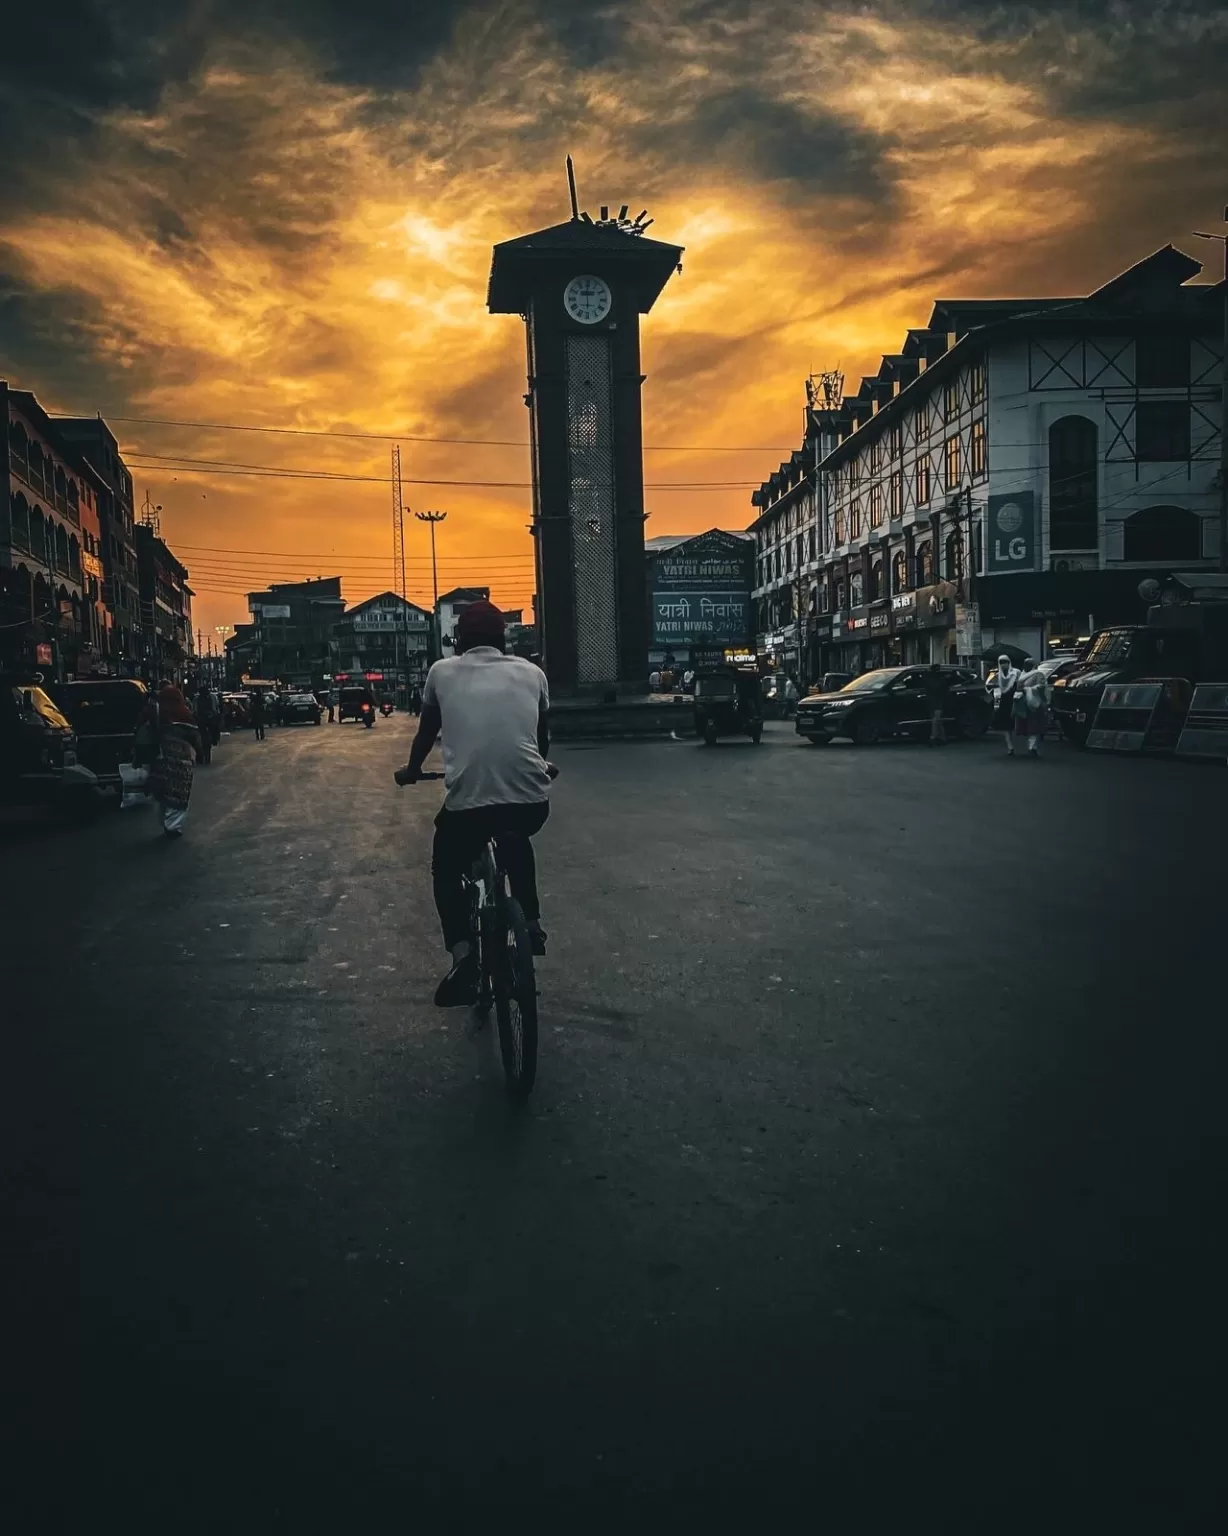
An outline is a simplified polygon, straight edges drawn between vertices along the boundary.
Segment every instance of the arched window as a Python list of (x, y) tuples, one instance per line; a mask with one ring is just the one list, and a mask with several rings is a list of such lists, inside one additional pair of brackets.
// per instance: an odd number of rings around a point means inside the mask
[(15, 460), (14, 467), (17, 473), (23, 478), (27, 476), (29, 468), (28, 459), (28, 439), (24, 428), (19, 421), (9, 420), (9, 447), (11, 460)]
[(79, 517), (79, 499), (78, 488), (75, 480), (68, 480), (67, 485), (67, 505), (70, 514), (76, 521)]
[(917, 546), (915, 554), (916, 586), (924, 586), (932, 583), (934, 577), (932, 544), (927, 540)]
[(846, 607), (847, 586), (843, 577), (836, 579), (835, 588), (834, 611), (843, 611)]
[(61, 511), (65, 511), (67, 507), (67, 481), (62, 467), (56, 465), (54, 469), (54, 494), (56, 503)]
[(883, 561), (880, 557), (871, 562), (869, 581), (869, 602), (876, 602), (881, 600), (884, 595), (883, 588)]
[(907, 590), (908, 585), (907, 572), (907, 560), (905, 550), (900, 548), (894, 555), (892, 565), (892, 579), (893, 595)]
[(944, 548), (944, 577), (950, 581), (958, 581), (962, 575), (962, 539), (960, 531), (956, 529), (947, 536)]
[(1049, 430), (1049, 474), (1050, 548), (1055, 551), (1074, 550), (1095, 550), (1098, 546), (1098, 510), (1097, 487), (1098, 435), (1095, 423), (1081, 416), (1067, 416), (1054, 423)]
[(28, 447), (29, 480), (35, 489), (45, 494), (46, 490), (44, 482), (44, 459), (40, 445), (34, 441), (30, 441)]
[(864, 578), (862, 572), (856, 571), (850, 575), (850, 603), (852, 607), (862, 606), (864, 602)]
[(1139, 510), (1124, 522), (1124, 560), (1169, 563), (1197, 560), (1201, 557), (1201, 520), (1197, 514), (1185, 508), (1169, 505), (1156, 505)]
[(17, 547), (28, 551), (30, 547), (29, 508), (26, 499), (20, 492), (11, 498), (10, 506), (11, 518), (11, 542)]
[(74, 534), (68, 541), (68, 570), (75, 580), (80, 581), (81, 577), (80, 544), (77, 538)]
[(62, 525), (54, 524), (54, 543), (56, 568), (64, 573), (70, 570), (70, 554), (68, 536)]
[(32, 509), (29, 519), (29, 550), (36, 560), (45, 564), (49, 561), (49, 553), (47, 535), (47, 524), (41, 509), (36, 506)]

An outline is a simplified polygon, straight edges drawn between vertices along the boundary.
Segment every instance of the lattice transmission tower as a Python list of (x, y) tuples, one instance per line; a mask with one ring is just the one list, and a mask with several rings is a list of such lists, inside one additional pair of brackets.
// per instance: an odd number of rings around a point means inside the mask
[(393, 517), (393, 589), (402, 599), (407, 599), (403, 518), (404, 513), (401, 472), (401, 460), (399, 444), (391, 449), (391, 470)]

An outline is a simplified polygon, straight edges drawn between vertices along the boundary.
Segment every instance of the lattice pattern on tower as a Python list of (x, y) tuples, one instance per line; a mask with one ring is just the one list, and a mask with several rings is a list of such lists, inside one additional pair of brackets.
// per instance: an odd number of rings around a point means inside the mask
[(404, 535), (404, 513), (402, 491), (400, 447), (396, 444), (391, 451), (391, 470), (393, 513), (393, 589), (400, 598), (406, 598)]
[(570, 335), (567, 341), (568, 437), (570, 488), (570, 515), (575, 585), (577, 679), (581, 684), (609, 682), (618, 677), (615, 527), (615, 493), (611, 431), (611, 383), (609, 343), (605, 336)]

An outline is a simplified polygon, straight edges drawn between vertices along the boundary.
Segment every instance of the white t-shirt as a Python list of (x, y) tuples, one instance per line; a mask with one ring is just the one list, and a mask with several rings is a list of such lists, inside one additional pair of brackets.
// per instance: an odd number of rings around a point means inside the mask
[(423, 692), (423, 706), (440, 708), (446, 807), (458, 811), (499, 804), (539, 803), (548, 799), (550, 778), (537, 744), (538, 713), (549, 704), (547, 680), (540, 668), (523, 658), (506, 656), (494, 647), (480, 646), (438, 661), (430, 668)]

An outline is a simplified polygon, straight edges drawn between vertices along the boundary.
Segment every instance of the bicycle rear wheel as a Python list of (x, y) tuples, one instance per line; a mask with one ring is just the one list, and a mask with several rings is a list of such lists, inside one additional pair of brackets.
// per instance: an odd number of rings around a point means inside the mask
[(489, 965), (506, 1083), (509, 1093), (522, 1099), (532, 1090), (536, 1073), (538, 1038), (537, 996), (534, 964), (527, 924), (519, 902), (505, 896), (499, 903), (501, 917), (498, 949), (486, 957)]

